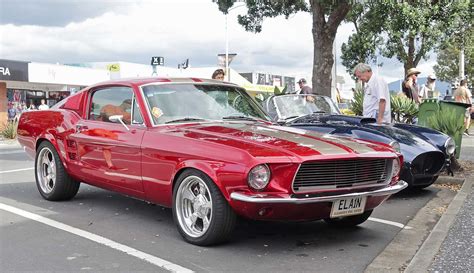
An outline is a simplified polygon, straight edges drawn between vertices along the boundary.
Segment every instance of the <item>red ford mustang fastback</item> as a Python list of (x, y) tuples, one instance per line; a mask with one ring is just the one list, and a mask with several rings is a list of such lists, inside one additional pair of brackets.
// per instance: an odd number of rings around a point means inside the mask
[(75, 196), (82, 182), (145, 200), (171, 208), (178, 230), (187, 242), (199, 245), (215, 244), (229, 238), (238, 215), (257, 220), (324, 220), (330, 224), (342, 226), (357, 225), (367, 220), (373, 210), (392, 194), (402, 190), (407, 184), (398, 178), (402, 158), (389, 147), (380, 144), (316, 133), (272, 124), (256, 102), (241, 88), (233, 84), (193, 78), (180, 79), (149, 78), (105, 82), (87, 88), (67, 98), (48, 110), (26, 112), (21, 115), (18, 127), (18, 139), (28, 153), (35, 158), (35, 173), (38, 190), (45, 199), (53, 201), (70, 199)]

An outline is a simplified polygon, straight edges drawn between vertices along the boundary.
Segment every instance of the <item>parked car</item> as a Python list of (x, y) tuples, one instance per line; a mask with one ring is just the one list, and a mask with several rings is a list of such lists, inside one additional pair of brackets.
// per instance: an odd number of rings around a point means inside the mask
[(87, 88), (53, 106), (50, 110), (26, 112), (20, 117), (18, 128), (18, 140), (27, 152), (35, 158), (35, 172), (37, 188), (44, 199), (52, 201), (67, 200), (75, 196), (82, 182), (172, 208), (173, 217), (179, 232), (187, 242), (198, 245), (207, 245), (221, 242), (230, 237), (238, 215), (257, 220), (324, 220), (333, 225), (350, 226), (357, 225), (367, 220), (373, 210), (391, 195), (406, 187), (406, 182), (398, 179), (402, 156), (383, 144), (377, 144), (360, 140), (331, 136), (294, 128), (288, 128), (272, 124), (261, 108), (242, 88), (232, 84), (200, 79), (147, 78), (104, 82)]
[(455, 150), (455, 144), (452, 138), (438, 131), (420, 126), (405, 124), (390, 124), (378, 125), (375, 119), (356, 116), (341, 115), (340, 111), (329, 97), (313, 95), (308, 96), (302, 95), (290, 94), (269, 97), (263, 104), (265, 110), (273, 120), (283, 125), (335, 135), (351, 137), (359, 139), (371, 140), (388, 144), (401, 152), (404, 157), (404, 163), (400, 175), (401, 179), (405, 181), (413, 188), (423, 188), (432, 184), (438, 177), (443, 168), (449, 168), (450, 160)]

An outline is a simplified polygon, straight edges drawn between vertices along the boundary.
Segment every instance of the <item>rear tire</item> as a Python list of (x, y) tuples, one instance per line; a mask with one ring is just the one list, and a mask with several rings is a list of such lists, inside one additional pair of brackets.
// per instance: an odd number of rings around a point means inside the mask
[(71, 178), (65, 170), (62, 162), (54, 146), (49, 141), (43, 141), (39, 146), (36, 153), (35, 162), (35, 175), (37, 188), (44, 199), (51, 201), (55, 201), (68, 200), (74, 197), (77, 193), (79, 189), (80, 183)]
[(218, 188), (208, 176), (196, 170), (190, 169), (185, 171), (179, 176), (173, 191), (173, 218), (179, 232), (186, 241), (192, 244), (203, 246), (217, 244), (226, 241), (231, 234), (235, 226), (236, 220), (236, 215), (223, 196)]
[(332, 226), (339, 227), (353, 227), (363, 223), (364, 222), (369, 218), (373, 211), (374, 210), (369, 210), (362, 213), (364, 214), (350, 216), (335, 218), (327, 218), (323, 220), (328, 224)]

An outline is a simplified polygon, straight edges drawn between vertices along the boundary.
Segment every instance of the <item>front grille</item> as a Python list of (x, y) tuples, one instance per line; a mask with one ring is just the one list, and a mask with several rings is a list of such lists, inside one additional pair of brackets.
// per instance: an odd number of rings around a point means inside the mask
[(391, 171), (391, 159), (356, 159), (344, 160), (330, 160), (310, 162), (306, 162), (301, 165), (295, 177), (293, 184), (293, 188), (294, 192), (304, 192), (321, 189), (331, 189), (352, 187), (366, 185), (374, 185), (388, 183), (388, 178)]
[(443, 153), (439, 151), (434, 151), (428, 152), (418, 155), (411, 163), (411, 167), (410, 168), (413, 175), (435, 175), (439, 173), (443, 167), (445, 162), (445, 157)]

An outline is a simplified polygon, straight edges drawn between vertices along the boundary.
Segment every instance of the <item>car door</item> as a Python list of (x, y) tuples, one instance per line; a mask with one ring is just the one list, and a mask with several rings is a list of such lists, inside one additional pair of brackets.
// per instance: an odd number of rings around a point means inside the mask
[(142, 155), (141, 150), (141, 143), (145, 130), (142, 117), (138, 108), (132, 88), (119, 86), (98, 89), (91, 91), (89, 95), (87, 117), (76, 124), (76, 132), (70, 135), (70, 139), (76, 143), (78, 153), (76, 162), (80, 165), (80, 171), (85, 181), (94, 184), (133, 195), (142, 195), (143, 191), (141, 168)]

